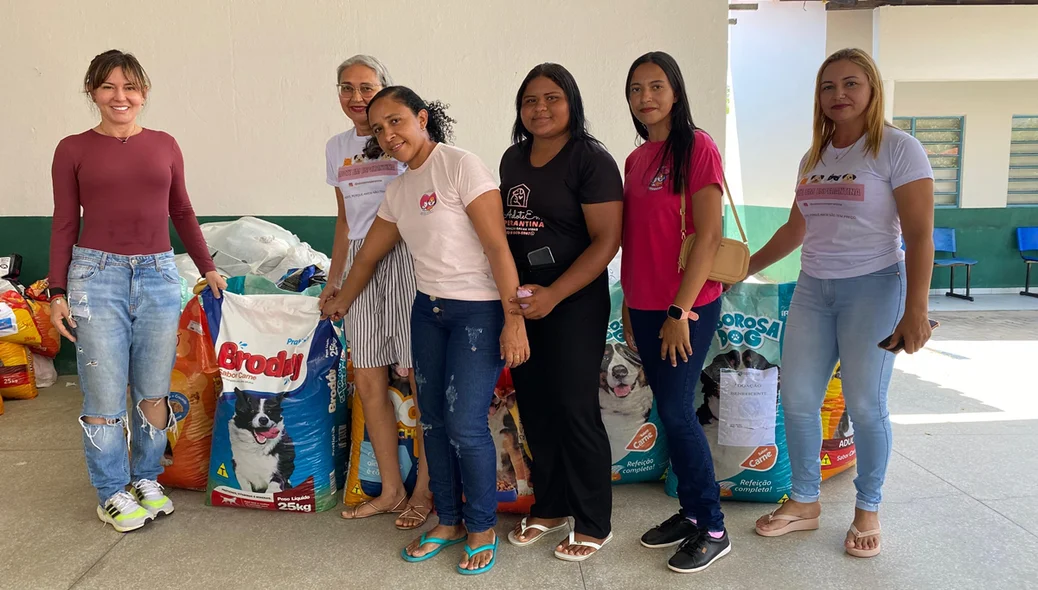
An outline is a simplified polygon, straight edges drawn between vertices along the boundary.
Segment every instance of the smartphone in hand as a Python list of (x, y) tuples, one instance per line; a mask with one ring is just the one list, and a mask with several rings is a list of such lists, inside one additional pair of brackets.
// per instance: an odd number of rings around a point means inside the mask
[[(893, 334), (890, 335), (878, 344), (879, 348), (887, 349), (890, 345)], [(904, 347), (904, 343), (903, 340), (898, 342), (895, 348), (888, 350), (891, 352), (896, 354), (902, 351)], [(940, 326), (939, 322), (929, 318), (929, 323), (932, 330)]]

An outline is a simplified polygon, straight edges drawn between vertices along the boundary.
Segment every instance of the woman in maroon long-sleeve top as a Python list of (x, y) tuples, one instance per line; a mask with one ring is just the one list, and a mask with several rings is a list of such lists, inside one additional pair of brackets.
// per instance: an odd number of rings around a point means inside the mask
[[(95, 57), (89, 65), (83, 88), (99, 110), (101, 122), (89, 131), (64, 138), (55, 149), (52, 172), (55, 207), (52, 226), (49, 281), (51, 289), (52, 322), (65, 337), (76, 343), (78, 370), (84, 400), (81, 421), (88, 474), (99, 495), (98, 517), (121, 532), (137, 529), (160, 514), (172, 514), (173, 506), (157, 482), (168, 429), (175, 421), (168, 403), (170, 373), (175, 360), (180, 302), (179, 278), (173, 257), (168, 226), (170, 219), (199, 270), (217, 295), (227, 284), (215, 270), (185, 188), (183, 157), (175, 140), (167, 133), (143, 128), (135, 122), (151, 88), (147, 74), (133, 55), (112, 49)], [(134, 407), (127, 425), (126, 389), (129, 382)]]

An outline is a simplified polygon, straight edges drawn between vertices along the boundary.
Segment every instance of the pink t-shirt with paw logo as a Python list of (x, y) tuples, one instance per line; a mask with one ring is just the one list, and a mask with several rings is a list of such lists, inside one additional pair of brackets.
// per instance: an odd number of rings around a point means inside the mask
[[(498, 191), (498, 184), (490, 171), (476, 155), (451, 145), (437, 144), (425, 162), (418, 169), (409, 169), (388, 184), (385, 197), (377, 216), (395, 224), (413, 257), (418, 290), (430, 296), (466, 301), (483, 301), (498, 300), (500, 296), (480, 240), (465, 210), (476, 198), (490, 191)], [(501, 199), (496, 193), (492, 198)]]
[[(669, 168), (660, 169), (660, 157), (665, 141), (642, 144), (628, 156), (625, 166), (624, 193), (624, 219), (621, 270), (621, 283), (627, 305), (631, 308), (643, 310), (665, 310), (673, 303), (684, 275), (678, 268), (678, 259), (682, 242), (680, 228), (680, 193), (672, 192)], [(692, 195), (710, 184), (722, 185), (723, 174), (720, 154), (716, 144), (706, 132), (696, 130), (686, 189), (686, 227), (689, 234), (695, 233), (695, 221), (693, 217)], [(721, 295), (722, 287), (717, 281), (707, 281), (698, 294), (693, 307), (710, 304)]]

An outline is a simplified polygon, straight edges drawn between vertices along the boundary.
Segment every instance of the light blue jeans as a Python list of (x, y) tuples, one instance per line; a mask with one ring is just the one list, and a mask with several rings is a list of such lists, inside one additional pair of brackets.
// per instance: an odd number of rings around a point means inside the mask
[[(123, 256), (75, 246), (68, 274), (68, 299), (72, 315), (77, 324), (76, 335), (77, 364), (81, 390), (84, 396), (81, 422), (87, 469), (91, 483), (97, 490), (100, 503), (139, 479), (155, 480), (162, 471), (161, 460), (166, 449), (168, 428), (175, 427), (175, 419), (171, 410), (166, 428), (157, 428), (147, 422), (140, 404), (146, 400), (164, 400), (168, 404), (171, 371), (175, 361), (180, 310), (180, 283), (172, 251), (153, 255)], [(128, 384), (134, 409), (130, 425), (126, 425)], [(105, 418), (106, 424), (87, 424), (82, 417)]]
[(892, 445), (892, 435), (887, 404), (887, 393), (892, 373), (895, 355), (878, 347), (878, 343), (891, 334), (903, 315), (906, 291), (905, 267), (903, 262), (868, 275), (848, 279), (823, 280), (800, 274), (789, 309), (783, 345), (781, 393), (792, 473), (791, 500), (807, 503), (819, 500), (821, 483), (820, 454), (822, 438), (820, 411), (828, 382), (838, 359), (841, 364), (843, 394), (854, 431), (858, 475), (854, 481), (857, 492), (856, 508), (878, 512)]

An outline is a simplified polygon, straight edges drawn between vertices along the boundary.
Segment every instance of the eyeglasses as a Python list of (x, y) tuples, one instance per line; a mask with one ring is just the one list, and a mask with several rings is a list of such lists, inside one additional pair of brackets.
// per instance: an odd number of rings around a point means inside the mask
[(345, 97), (351, 97), (359, 91), (359, 93), (363, 98), (368, 99), (378, 92), (379, 88), (368, 84), (364, 84), (357, 88), (350, 84), (337, 84), (339, 95)]

